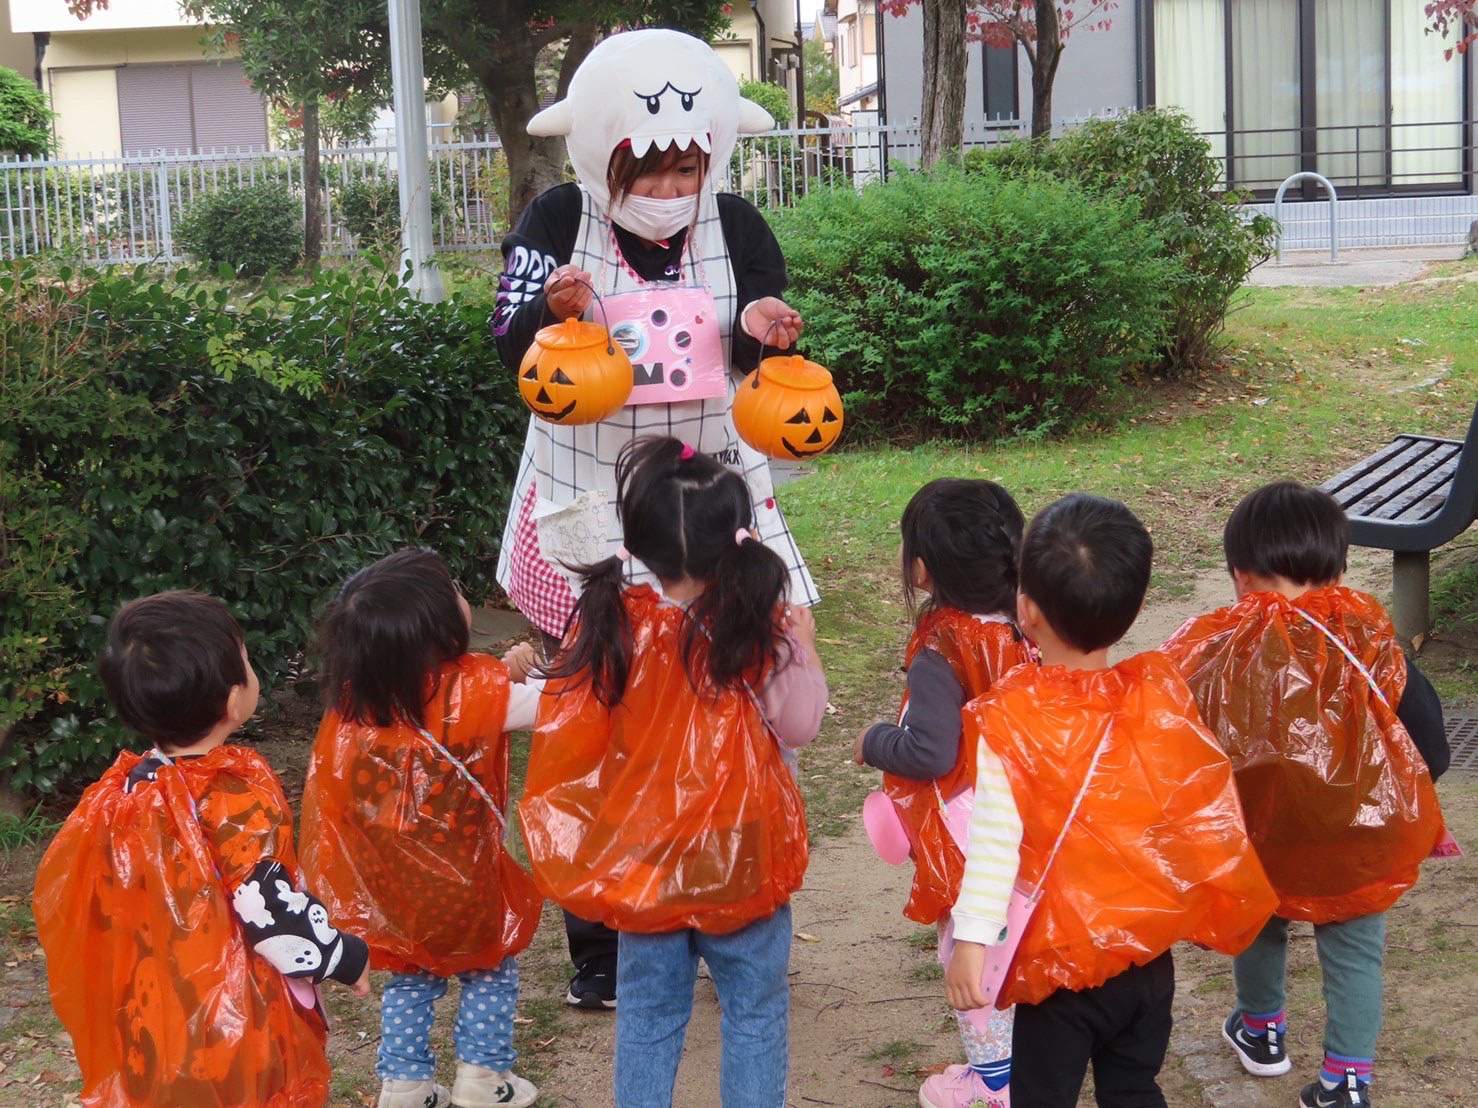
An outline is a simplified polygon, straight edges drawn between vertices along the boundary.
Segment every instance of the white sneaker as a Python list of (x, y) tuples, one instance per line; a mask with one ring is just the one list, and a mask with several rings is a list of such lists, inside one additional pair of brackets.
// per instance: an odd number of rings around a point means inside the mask
[(538, 1098), (538, 1090), (533, 1084), (509, 1071), (499, 1072), (473, 1064), (459, 1061), (450, 1101), (459, 1108), (530, 1108)]
[(389, 1079), (383, 1080), (377, 1108), (450, 1108), (452, 1101), (451, 1092), (433, 1080)]

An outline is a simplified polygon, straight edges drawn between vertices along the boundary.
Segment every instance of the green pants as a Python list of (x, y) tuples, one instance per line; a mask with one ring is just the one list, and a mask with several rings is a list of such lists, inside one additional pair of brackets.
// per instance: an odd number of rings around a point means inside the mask
[[(1342, 922), (1316, 925), (1314, 929), (1321, 974), (1326, 1014), (1324, 1044), (1326, 1052), (1348, 1058), (1373, 1059), (1382, 1018), (1382, 969), (1386, 924), (1384, 912)], [(1247, 950), (1233, 959), (1238, 1009), (1246, 1014), (1265, 1015), (1284, 1011), (1288, 921), (1274, 916)]]

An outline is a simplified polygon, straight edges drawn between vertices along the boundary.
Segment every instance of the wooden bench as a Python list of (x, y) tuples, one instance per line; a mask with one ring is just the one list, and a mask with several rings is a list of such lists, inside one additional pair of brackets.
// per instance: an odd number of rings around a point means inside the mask
[(1478, 404), (1464, 441), (1407, 434), (1321, 485), (1337, 499), (1350, 518), (1353, 544), (1394, 552), (1392, 617), (1399, 636), (1418, 650), (1430, 630), (1430, 553), (1464, 532), (1478, 516)]

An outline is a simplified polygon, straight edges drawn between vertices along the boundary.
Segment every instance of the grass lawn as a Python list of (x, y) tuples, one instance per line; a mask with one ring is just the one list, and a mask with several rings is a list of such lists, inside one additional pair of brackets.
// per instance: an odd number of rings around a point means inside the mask
[[(1124, 499), (1148, 524), (1158, 545), (1151, 604), (1187, 603), (1199, 580), (1220, 574), (1220, 528), (1243, 493), (1279, 475), (1317, 482), (1406, 429), (1461, 435), (1478, 398), (1478, 286), (1454, 266), (1439, 279), (1383, 290), (1251, 290), (1242, 299), (1228, 329), (1229, 368), (1204, 379), (1145, 388), (1112, 418), (1059, 442), (961, 446), (932, 444), (911, 449), (854, 447), (819, 462), (815, 474), (783, 489), (780, 497), (827, 599), (818, 613), (820, 643), (832, 688), (832, 704), (821, 738), (801, 755), (801, 776), (816, 837), (848, 831), (875, 775), (850, 764), (850, 743), (857, 730), (895, 710), (902, 681), (898, 668), (909, 625), (897, 582), (898, 521), (906, 501), (924, 482), (943, 475), (990, 477), (1006, 484), (1029, 513), (1068, 491), (1087, 490)], [(38, 851), (29, 823), (0, 837), (0, 953), (7, 995), (0, 999), (0, 1102), (58, 1103), (77, 1090), (75, 1065), (49, 1009), (27, 901)], [(1396, 931), (1389, 1009), (1407, 1022), (1388, 1033), (1394, 1055), (1420, 1057), (1420, 1035), (1443, 1035), (1437, 1024), (1473, 975), (1478, 937), (1450, 926), (1463, 895), (1450, 879), (1422, 901), (1424, 884), (1404, 902), (1413, 905)], [(1440, 553), (1434, 567), (1435, 636), (1421, 660), (1448, 702), (1478, 706), (1478, 530)], [(565, 1077), (568, 1058), (597, 1051), (601, 1040), (556, 1001), (563, 982), (562, 935), (552, 909), (523, 968), (526, 987), (520, 1006), (520, 1068), (536, 1080)], [(334, 1038), (335, 1104), (372, 1104), (377, 1004), (355, 1002), (340, 990), (330, 1004), (340, 1023)], [(269, 752), (295, 798), (300, 789), (313, 711), (299, 706), (279, 717)], [(903, 1024), (857, 1052), (857, 1064), (903, 1070), (923, 1048), (921, 1029)], [(912, 991), (938, 989), (929, 941), (911, 937), (896, 944)], [(1177, 1108), (1204, 1086), (1192, 1045), (1180, 1049), (1167, 1074)], [(1184, 1005), (1225, 989), (1209, 983), (1226, 965), (1188, 959)], [(1471, 1029), (1431, 1050), (1435, 1074), (1478, 1049), (1478, 1030)], [(1478, 829), (1478, 787), (1471, 780), (1456, 787), (1466, 826)], [(1305, 950), (1294, 984), (1297, 1005), (1316, 1003)], [(1437, 982), (1453, 994), (1408, 988), (1413, 976)], [(447, 1052), (449, 1023), (444, 1003), (437, 1043)], [(457, 279), (476, 285), (481, 276), (462, 272)], [(568, 1095), (545, 1103), (584, 1103)]]

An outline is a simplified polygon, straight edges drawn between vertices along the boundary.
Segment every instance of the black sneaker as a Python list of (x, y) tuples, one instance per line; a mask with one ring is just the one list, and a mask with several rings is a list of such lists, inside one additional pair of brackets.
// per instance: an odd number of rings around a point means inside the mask
[(1255, 1035), (1248, 1031), (1239, 1012), (1233, 1012), (1224, 1023), (1222, 1030), (1223, 1037), (1234, 1050), (1243, 1068), (1252, 1075), (1262, 1077), (1273, 1077), (1288, 1073), (1291, 1069), (1291, 1063), (1286, 1054), (1282, 1037), (1276, 1027), (1269, 1026), (1266, 1035)]
[(1305, 1087), (1301, 1093), (1299, 1103), (1302, 1108), (1372, 1108), (1368, 1084), (1360, 1084), (1353, 1070), (1346, 1072), (1345, 1083), (1332, 1090), (1325, 1088), (1322, 1082), (1317, 1080)]
[(572, 1007), (594, 1010), (611, 1010), (616, 1008), (616, 976), (614, 961), (600, 961), (587, 964), (579, 968), (569, 985), (565, 1002)]

